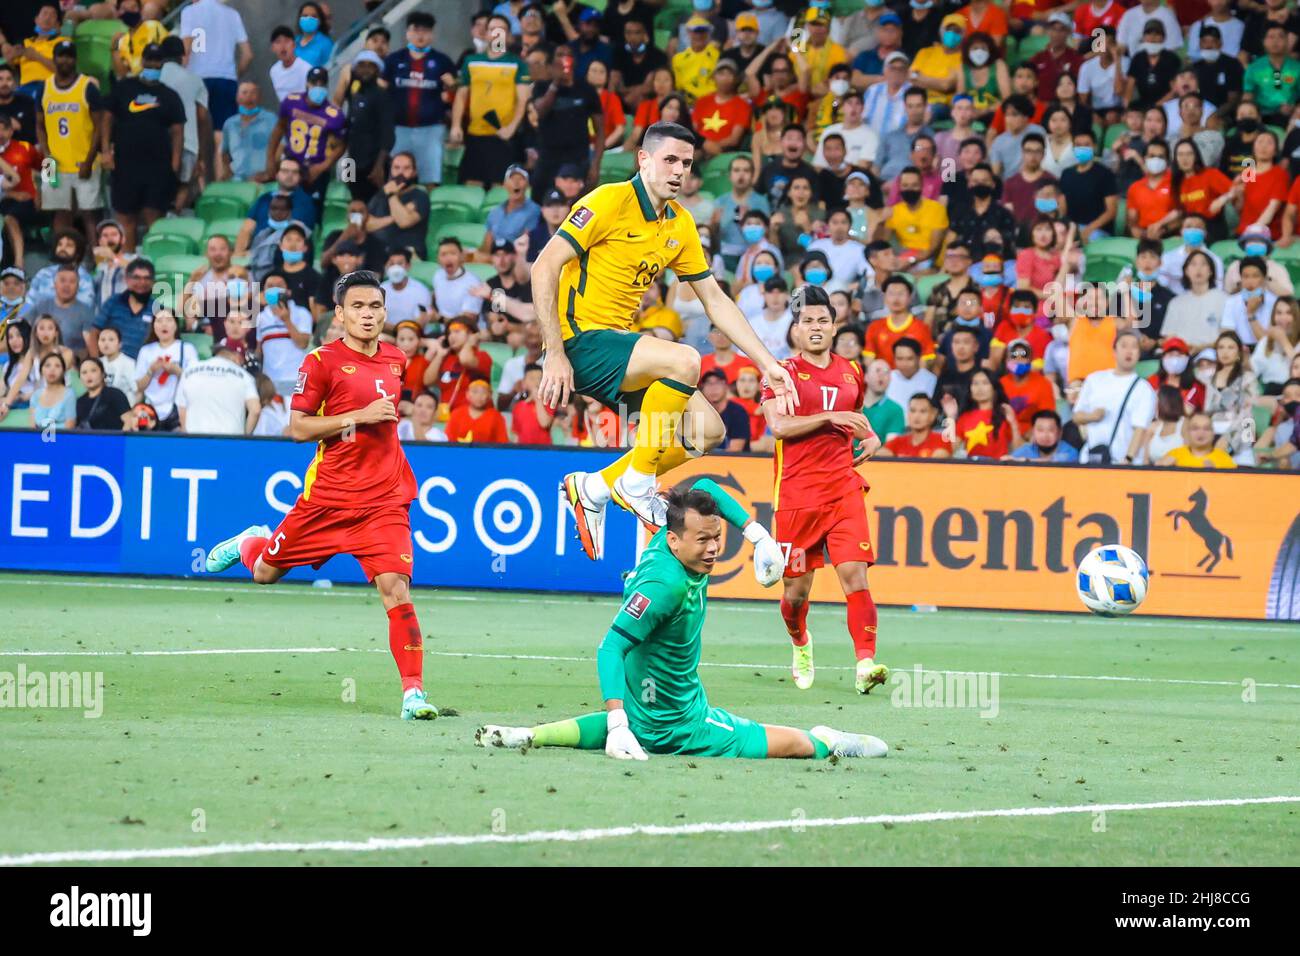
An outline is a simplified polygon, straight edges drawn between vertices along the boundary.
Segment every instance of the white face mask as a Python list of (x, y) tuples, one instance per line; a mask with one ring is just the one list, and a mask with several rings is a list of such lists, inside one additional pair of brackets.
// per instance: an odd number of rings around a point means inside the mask
[(988, 61), (990, 55), (988, 50), (983, 48), (976, 48), (971, 50), (969, 56), (971, 63), (978, 67), (985, 65)]
[(361, 213), (351, 213), (348, 217), (350, 224), (360, 227), (364, 220), (364, 215)]
[(391, 265), (386, 270), (386, 278), (393, 284), (401, 284), (407, 277), (407, 271), (405, 267), (400, 265)]
[(1163, 44), (1159, 43), (1143, 43), (1142, 48), (1144, 52), (1152, 56), (1157, 55), (1164, 49)]
[(848, 93), (850, 85), (848, 81), (841, 78), (830, 81), (829, 86), (830, 92), (836, 97), (842, 97)]
[(1177, 375), (1181, 375), (1185, 370), (1189, 361), (1189, 357), (1178, 353), (1166, 355), (1162, 358), (1162, 366), (1167, 373)]
[(1210, 367), (1206, 367), (1202, 368), (1198, 367), (1194, 373), (1195, 378), (1202, 384), (1209, 384), (1213, 377), (1214, 373), (1214, 368)]
[(1216, 62), (1219, 58), (1221, 51), (1217, 49), (1204, 49), (1200, 51), (1201, 53), (1201, 57), (1205, 62), (1212, 63)]
[(1146, 168), (1149, 174), (1160, 175), (1167, 169), (1167, 161), (1162, 157), (1149, 157), (1146, 161)]

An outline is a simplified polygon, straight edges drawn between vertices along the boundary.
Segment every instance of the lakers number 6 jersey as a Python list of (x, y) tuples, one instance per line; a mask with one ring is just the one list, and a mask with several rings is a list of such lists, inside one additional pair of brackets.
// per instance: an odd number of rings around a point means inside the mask
[(75, 173), (91, 147), (94, 135), (94, 122), (93, 113), (101, 108), (101, 99), (97, 85), (91, 77), (83, 74), (77, 76), (71, 87), (60, 90), (52, 76), (45, 80), (40, 104), (44, 114), (45, 130), (51, 156), (56, 160), (60, 173)]

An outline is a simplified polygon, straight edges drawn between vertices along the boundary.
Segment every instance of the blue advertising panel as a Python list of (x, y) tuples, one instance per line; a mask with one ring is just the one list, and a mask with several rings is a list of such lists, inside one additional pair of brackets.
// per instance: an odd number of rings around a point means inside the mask
[[(204, 577), (205, 548), (255, 522), (275, 527), (297, 498), (315, 447), (285, 440), (58, 433), (52, 439), (37, 432), (0, 431), (0, 526), (0, 569)], [(592, 563), (583, 555), (558, 487), (564, 473), (604, 466), (612, 453), (442, 444), (406, 444), (420, 493), (411, 508), (414, 555), (413, 582), (418, 585), (596, 592), (620, 592), (621, 574), (635, 562), (635, 518), (614, 508), (606, 525), (606, 560)], [(319, 569), (294, 569), (291, 578), (360, 582), (365, 580), (355, 559), (341, 555)], [(221, 577), (248, 578), (238, 565)]]

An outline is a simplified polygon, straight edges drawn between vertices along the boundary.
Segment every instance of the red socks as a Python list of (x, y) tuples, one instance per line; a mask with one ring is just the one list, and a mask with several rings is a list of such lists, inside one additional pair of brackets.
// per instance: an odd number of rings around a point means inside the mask
[(410, 602), (393, 607), (388, 611), (390, 648), (401, 677), (403, 692), (413, 689), (422, 689), (422, 673), (423, 655), (422, 636), (414, 607)]
[(780, 611), (788, 632), (795, 646), (805, 646), (807, 642), (806, 631), (806, 623), (809, 605), (805, 601), (796, 606), (788, 603), (783, 597), (780, 603)]
[(876, 648), (878, 615), (876, 606), (868, 589), (846, 594), (848, 627), (854, 646), (857, 659), (874, 658)]
[(262, 537), (250, 537), (243, 540), (240, 545), (240, 558), (243, 565), (252, 573), (259, 558), (269, 539)]

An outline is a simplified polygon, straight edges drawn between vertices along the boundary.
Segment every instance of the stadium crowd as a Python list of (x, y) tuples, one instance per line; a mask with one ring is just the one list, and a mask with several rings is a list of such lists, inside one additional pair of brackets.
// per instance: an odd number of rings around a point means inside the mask
[[(268, 37), (248, 37), (238, 11), (220, 0), (193, 0), (172, 17), (160, 0), (42, 4), (27, 36), (0, 37), (0, 162), (3, 259), (0, 277), (0, 427), (176, 430), (210, 434), (284, 435), (298, 366), (310, 348), (339, 336), (331, 288), (339, 275), (363, 267), (383, 274), (392, 340), (410, 357), (400, 407), (404, 440), (627, 445), (627, 421), (589, 399), (551, 410), (538, 399), (542, 339), (533, 312), (528, 267), (587, 190), (634, 175), (637, 144), (649, 124), (672, 119), (697, 136), (696, 163), (678, 200), (692, 214), (716, 275), (778, 358), (792, 352), (790, 298), (804, 282), (826, 287), (836, 307), (835, 352), (864, 366), (869, 395), (864, 411), (892, 456), (1221, 467), (1300, 467), (1300, 249), (1296, 231), (1300, 194), (1300, 15), (1287, 0), (1014, 0), (1009, 6), (985, 0), (608, 0), (603, 4), (502, 2), (473, 16), (470, 46), (454, 55), (441, 50), (434, 15), (417, 9), (396, 34), (376, 25), (348, 63), (337, 58), (328, 4), (308, 1)], [(723, 416), (728, 451), (771, 451), (756, 369), (709, 320), (690, 286), (665, 275), (644, 293), (638, 331), (693, 344), (704, 357), (701, 390)], [(270, 103), (249, 71), (255, 43), (273, 52)]]

